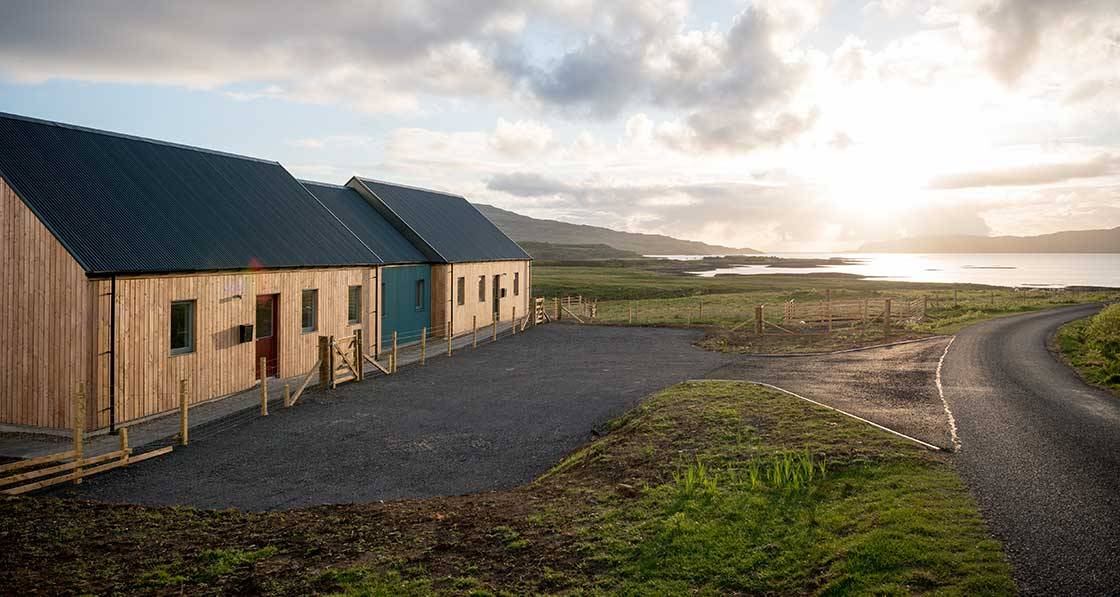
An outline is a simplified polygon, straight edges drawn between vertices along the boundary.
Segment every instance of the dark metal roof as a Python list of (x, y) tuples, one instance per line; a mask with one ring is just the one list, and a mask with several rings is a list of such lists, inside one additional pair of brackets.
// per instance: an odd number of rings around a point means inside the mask
[(405, 263), (422, 263), (427, 261), (425, 255), (407, 239), (355, 190), (344, 186), (310, 181), (299, 181), (342, 221), (360, 240), (380, 257), (384, 263), (390, 264)]
[(532, 259), (529, 255), (463, 197), (435, 191), (355, 177), (347, 185), (367, 192), (381, 206), (380, 210), (392, 224), (408, 227), (401, 232), (418, 241), (422, 249), (433, 261), (454, 262), (512, 260)]
[(254, 268), (335, 266), (378, 264), (382, 261), (278, 163), (213, 151), (0, 113), (0, 175), (54, 234), (89, 274), (175, 272)]

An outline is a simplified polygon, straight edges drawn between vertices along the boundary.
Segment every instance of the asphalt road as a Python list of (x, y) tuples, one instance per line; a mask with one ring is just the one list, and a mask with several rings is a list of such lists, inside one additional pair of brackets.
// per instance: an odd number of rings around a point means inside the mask
[(292, 409), (275, 408), (268, 418), (249, 413), (191, 431), (191, 445), (163, 457), (89, 478), (81, 485), (58, 488), (52, 494), (113, 502), (256, 510), (283, 509), (318, 504), (364, 502), (458, 494), (511, 488), (530, 481), (575, 449), (590, 441), (605, 423), (629, 410), (651, 393), (720, 366), (734, 357), (693, 348), (701, 332), (668, 329), (549, 325), (473, 349), (461, 349), (451, 358), (432, 358), (426, 367), (404, 367), (395, 375), (342, 385), (336, 391), (307, 393)]
[(959, 333), (947, 354), (942, 371), (945, 396), (956, 419), (962, 446), (954, 461), (977, 500), (996, 537), (1002, 541), (1015, 569), (1016, 579), (1025, 595), (1113, 595), (1120, 591), (1120, 398), (1085, 385), (1069, 367), (1057, 361), (1045, 346), (1050, 337), (1063, 323), (1095, 313), (1100, 307), (1079, 306), (992, 320), (968, 328)]

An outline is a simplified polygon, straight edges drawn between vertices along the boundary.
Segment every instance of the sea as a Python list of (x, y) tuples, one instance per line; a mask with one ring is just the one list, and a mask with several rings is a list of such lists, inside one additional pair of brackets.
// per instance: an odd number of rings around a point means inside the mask
[[(1120, 254), (1027, 253), (1005, 254), (910, 254), (888, 253), (774, 253), (769, 256), (798, 259), (817, 259), (840, 258), (858, 260), (854, 263), (792, 268), (761, 265), (745, 265), (693, 272), (696, 276), (783, 274), (818, 274), (824, 272), (852, 274), (868, 278), (892, 281), (942, 283), (969, 283), (1012, 287), (1055, 288), (1074, 286), (1120, 287)], [(659, 255), (649, 256), (685, 260), (700, 260), (704, 255)]]

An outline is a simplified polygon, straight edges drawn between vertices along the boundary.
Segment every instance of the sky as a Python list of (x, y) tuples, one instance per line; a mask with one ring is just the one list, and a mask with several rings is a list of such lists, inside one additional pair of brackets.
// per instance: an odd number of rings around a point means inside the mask
[(276, 160), (298, 177), (343, 184), (352, 174), (453, 192), (526, 215), (775, 251), (835, 251), (855, 248), (865, 241), (943, 234), (1025, 235), (1120, 226), (1120, 5), (1113, 0), (917, 0), (734, 2), (545, 0), (531, 3), (500, 0), (154, 2), (6, 0), (0, 8), (0, 110)]

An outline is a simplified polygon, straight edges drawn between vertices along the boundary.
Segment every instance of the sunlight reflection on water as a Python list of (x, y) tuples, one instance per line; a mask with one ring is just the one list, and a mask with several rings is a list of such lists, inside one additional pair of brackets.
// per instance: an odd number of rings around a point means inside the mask
[[(825, 272), (844, 273), (891, 281), (987, 284), (991, 285), (1035, 287), (1092, 286), (1120, 287), (1120, 254), (888, 254), (842, 253), (773, 253), (775, 257), (807, 259), (846, 258), (860, 261), (854, 264), (799, 268), (771, 267), (763, 265), (744, 265), (694, 273), (707, 278), (722, 274), (752, 275), (769, 274), (812, 274)], [(678, 259), (695, 260), (703, 256), (680, 255), (676, 256), (659, 256)]]

